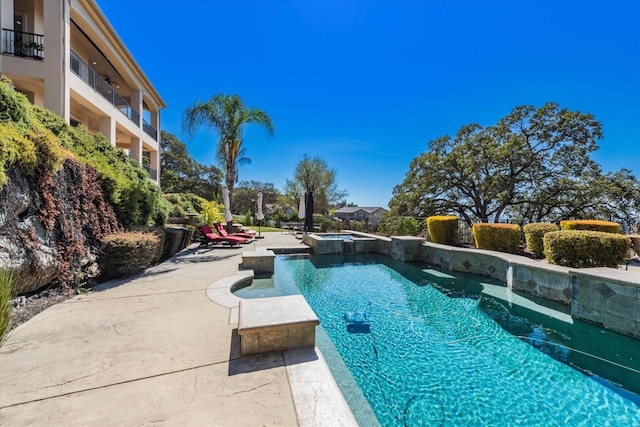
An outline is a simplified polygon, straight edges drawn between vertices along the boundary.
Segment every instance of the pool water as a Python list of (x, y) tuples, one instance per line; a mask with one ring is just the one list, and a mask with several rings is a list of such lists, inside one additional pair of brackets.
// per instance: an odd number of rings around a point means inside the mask
[[(543, 307), (537, 312), (511, 302), (519, 297), (496, 283), (432, 270), (424, 264), (400, 263), (379, 255), (356, 256), (277, 257), (273, 285), (261, 285), (272, 290), (270, 296), (302, 293), (320, 319), (323, 331), (330, 339), (328, 350), (319, 345), (323, 351), (339, 353), (339, 363), (332, 363), (332, 357), (325, 357), (361, 426), (372, 424), (357, 396), (364, 396), (378, 423), (383, 426), (424, 425), (448, 426), (505, 425), (560, 426), (640, 426), (640, 343), (636, 340), (573, 320), (565, 313)], [(355, 328), (345, 323), (345, 313), (367, 316), (368, 326)], [(249, 287), (235, 294), (246, 297), (256, 296)], [(354, 381), (361, 394), (347, 390)]]

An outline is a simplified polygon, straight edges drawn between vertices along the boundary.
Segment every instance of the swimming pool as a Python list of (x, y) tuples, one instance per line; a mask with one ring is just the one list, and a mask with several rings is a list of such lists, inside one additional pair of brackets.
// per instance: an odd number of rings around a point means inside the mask
[[(633, 339), (572, 320), (566, 313), (550, 310), (537, 312), (509, 302), (518, 296), (509, 295), (504, 287), (487, 281), (453, 276), (417, 263), (400, 263), (379, 255), (353, 257), (321, 256), (310, 257), (277, 257), (274, 287), (260, 285), (274, 294), (302, 293), (320, 319), (322, 328), (330, 340), (318, 343), (360, 425), (369, 425), (372, 420), (363, 421), (369, 406), (380, 425), (462, 425), (640, 425), (640, 395), (640, 377), (639, 342)], [(368, 327), (348, 327), (344, 313), (367, 315)], [(246, 297), (257, 296), (248, 288), (235, 294)], [(339, 361), (325, 355), (332, 352), (339, 354)], [(359, 390), (355, 394), (349, 385), (354, 382)], [(358, 396), (365, 396), (367, 404), (360, 401)], [(618, 383), (620, 387), (602, 378)], [(348, 369), (341, 369), (342, 362)]]

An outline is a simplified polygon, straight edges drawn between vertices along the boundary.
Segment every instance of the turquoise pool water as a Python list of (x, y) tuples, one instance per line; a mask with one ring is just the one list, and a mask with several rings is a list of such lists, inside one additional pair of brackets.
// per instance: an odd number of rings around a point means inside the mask
[[(276, 257), (275, 283), (262, 282), (260, 291), (244, 288), (235, 295), (253, 298), (268, 288), (271, 295), (302, 293), (318, 316), (332, 348), (321, 351), (337, 352), (342, 360), (332, 365), (332, 357), (326, 357), (331, 369), (361, 425), (371, 425), (359, 397), (363, 395), (381, 426), (421, 425), (452, 426), (500, 425), (561, 426), (640, 426), (640, 377), (640, 346), (638, 341), (581, 323), (573, 323), (568, 315), (552, 310), (539, 313), (511, 303), (505, 289), (493, 283), (431, 270), (426, 265), (395, 262), (384, 256), (352, 257), (319, 256), (310, 258)], [(347, 327), (344, 315), (350, 312), (366, 315), (370, 324)], [(351, 382), (356, 383), (361, 395), (348, 390)], [(349, 370), (340, 369), (342, 362)]]

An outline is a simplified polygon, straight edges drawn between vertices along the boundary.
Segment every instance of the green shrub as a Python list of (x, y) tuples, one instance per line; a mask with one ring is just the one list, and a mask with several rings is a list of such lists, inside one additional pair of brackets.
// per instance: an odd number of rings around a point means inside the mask
[(414, 236), (418, 234), (418, 223), (416, 218), (391, 215), (388, 212), (382, 215), (378, 228), (379, 233), (389, 236), (393, 235), (398, 236)]
[(477, 248), (510, 253), (518, 253), (521, 239), (521, 230), (519, 225), (515, 224), (500, 224), (478, 223), (473, 225), (472, 231), (475, 242)]
[(224, 205), (215, 201), (208, 201), (204, 200), (202, 207), (202, 216), (203, 222), (211, 226), (216, 222), (224, 223)]
[(109, 234), (102, 239), (103, 248), (98, 260), (99, 267), (102, 273), (100, 277), (101, 280), (108, 280), (116, 278), (127, 277), (140, 272), (149, 267), (157, 256), (161, 242), (160, 238), (156, 233), (145, 232), (130, 231), (126, 232)]
[(458, 242), (459, 234), (459, 230), (458, 217), (454, 216), (431, 216), (427, 218), (427, 228), (432, 242), (443, 244), (455, 244)]
[(576, 231), (556, 231), (545, 234), (544, 239), (544, 252), (547, 259), (550, 263), (576, 268), (595, 267), (610, 267), (615, 268), (626, 261), (630, 245), (630, 239), (624, 235), (605, 232), (586, 230)]
[(546, 233), (559, 230), (557, 224), (545, 223), (531, 223), (525, 225), (523, 228), (525, 238), (526, 246), (537, 258), (544, 258), (544, 249), (543, 238)]
[(595, 220), (564, 220), (560, 222), (560, 230), (587, 230), (604, 232), (620, 234), (620, 224), (614, 222)]
[(3, 76), (0, 79), (0, 122), (26, 123), (28, 121), (29, 109), (29, 105), (30, 105), (26, 96), (14, 90), (11, 86), (11, 82), (7, 77)]
[(34, 115), (50, 132), (58, 138), (59, 143), (72, 152), (75, 158), (91, 167), (97, 171), (100, 183), (109, 201), (113, 206), (119, 221), (126, 227), (137, 225), (152, 225), (163, 224), (166, 219), (166, 205), (162, 200), (160, 189), (156, 184), (149, 180), (149, 176), (145, 169), (131, 158), (122, 150), (111, 145), (101, 133), (94, 133), (83, 126), (72, 127), (65, 123), (59, 116), (48, 110), (35, 106), (32, 107)]
[(38, 155), (35, 144), (24, 136), (24, 131), (20, 129), (10, 122), (6, 123), (0, 121), (0, 189), (5, 185), (8, 179), (7, 174), (8, 170), (13, 166), (17, 166), (24, 172), (30, 172), (34, 170), (38, 163)]
[(7, 336), (7, 331), (11, 315), (13, 309), (12, 300), (14, 298), (16, 290), (15, 285), (17, 277), (14, 271), (8, 270), (0, 269), (0, 347)]

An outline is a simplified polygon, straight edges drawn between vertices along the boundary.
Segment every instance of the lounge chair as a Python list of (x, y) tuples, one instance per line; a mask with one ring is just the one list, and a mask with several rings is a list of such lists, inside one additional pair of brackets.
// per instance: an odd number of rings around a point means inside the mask
[(218, 234), (223, 237), (235, 236), (247, 239), (254, 239), (255, 235), (250, 233), (238, 232), (233, 233), (229, 234), (224, 228), (221, 223), (217, 222), (213, 224)]
[(249, 243), (248, 239), (235, 236), (221, 236), (217, 234), (207, 225), (199, 226), (202, 234), (208, 243), (220, 243), (224, 242), (228, 243), (232, 245), (238, 244)]

